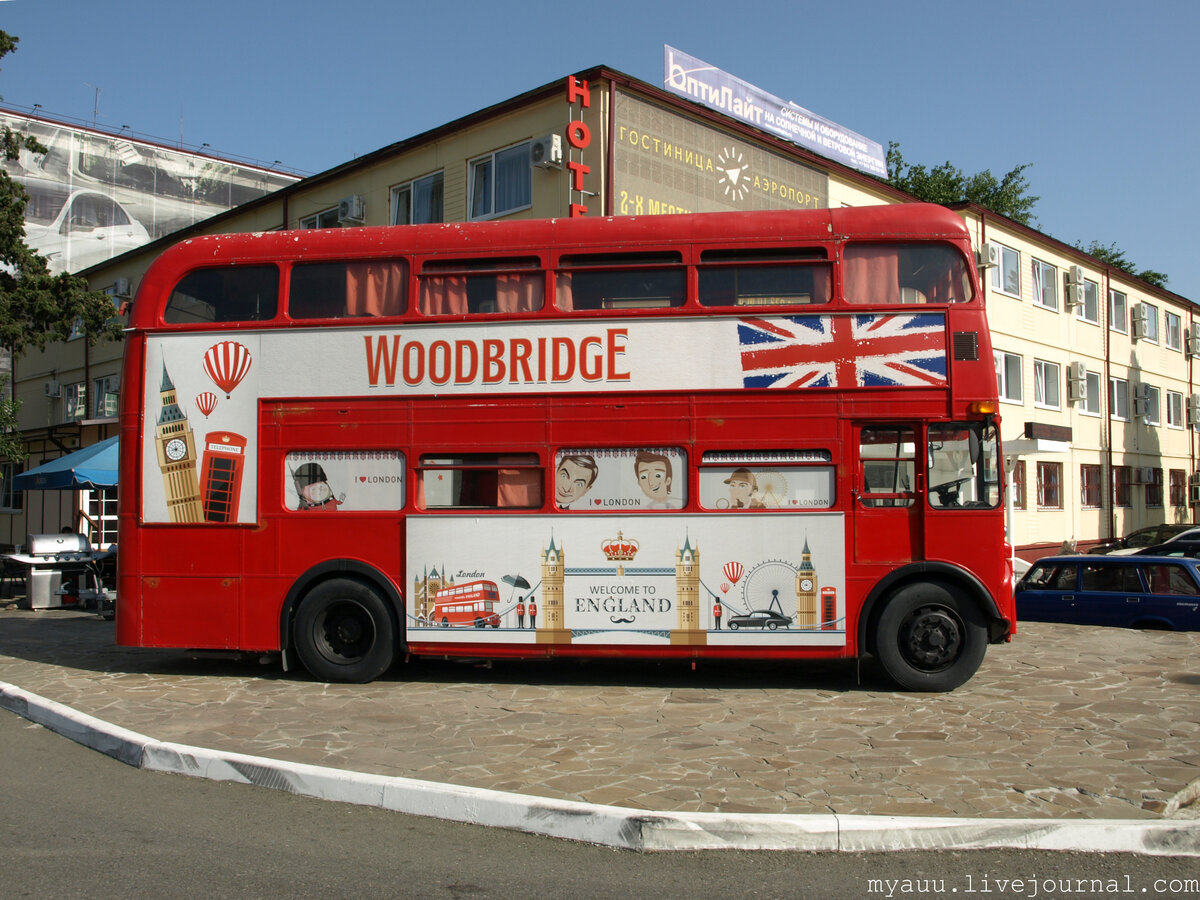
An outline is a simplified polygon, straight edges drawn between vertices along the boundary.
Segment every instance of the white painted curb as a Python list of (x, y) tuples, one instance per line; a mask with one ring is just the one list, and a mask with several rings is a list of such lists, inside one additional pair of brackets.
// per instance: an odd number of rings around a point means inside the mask
[(568, 801), (398, 777), (367, 774), (164, 742), (113, 725), (0, 681), (0, 706), (88, 747), (142, 769), (255, 785), (313, 798), (371, 806), (394, 811), (642, 851), (738, 849), (745, 850), (843, 851), (946, 850), (1016, 848), (1200, 856), (1200, 820), (978, 819), (836, 815), (665, 813)]

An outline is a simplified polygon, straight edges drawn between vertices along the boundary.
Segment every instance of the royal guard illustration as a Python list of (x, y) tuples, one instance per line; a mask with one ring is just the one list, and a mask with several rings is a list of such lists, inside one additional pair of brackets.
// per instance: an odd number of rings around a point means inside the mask
[(335, 497), (323, 469), (319, 464), (310, 462), (302, 465), (291, 473), (299, 499), (297, 510), (335, 510), (345, 501), (345, 493)]
[(715, 630), (720, 630), (721, 624), (722, 606), (719, 600), (713, 605), (713, 613), (715, 626)]
[(528, 605), (528, 609), (530, 624), (530, 628), (536, 629), (537, 604), (531, 598)]
[(518, 628), (524, 629), (525, 604), (522, 598), (516, 605), (516, 611), (518, 623)]

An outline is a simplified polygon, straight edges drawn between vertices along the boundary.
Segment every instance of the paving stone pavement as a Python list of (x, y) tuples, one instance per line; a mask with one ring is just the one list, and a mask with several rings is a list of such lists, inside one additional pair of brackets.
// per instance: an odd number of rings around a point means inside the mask
[(1195, 818), (1200, 790), (1200, 635), (1024, 623), (1012, 644), (989, 647), (983, 667), (969, 683), (948, 695), (894, 692), (871, 666), (842, 663), (700, 662), (694, 672), (687, 663), (614, 660), (472, 663), (423, 660), (410, 662), (371, 685), (327, 685), (280, 669), (278, 663), (113, 646), (113, 624), (81, 611), (0, 609), (0, 680), (158, 740), (365, 772), (664, 812), (820, 813), (972, 817)]

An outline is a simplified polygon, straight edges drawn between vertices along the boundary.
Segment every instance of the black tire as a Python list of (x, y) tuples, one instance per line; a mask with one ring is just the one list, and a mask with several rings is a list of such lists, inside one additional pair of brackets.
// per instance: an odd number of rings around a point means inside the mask
[(986, 625), (977, 606), (946, 585), (939, 583), (917, 583), (901, 588), (890, 597), (877, 622), (875, 633), (875, 652), (886, 674), (902, 690), (928, 692), (949, 692), (964, 683), (976, 672), (984, 657), (988, 639)]
[(385, 672), (395, 660), (397, 644), (395, 630), (386, 602), (376, 591), (363, 582), (350, 579), (331, 579), (318, 585), (304, 597), (296, 613), (294, 631), (296, 651), (303, 665), (314, 677), (322, 681), (360, 683), (370, 682)]
[(731, 621), (728, 625), (728, 629), (731, 631), (737, 631), (739, 628), (739, 623)]

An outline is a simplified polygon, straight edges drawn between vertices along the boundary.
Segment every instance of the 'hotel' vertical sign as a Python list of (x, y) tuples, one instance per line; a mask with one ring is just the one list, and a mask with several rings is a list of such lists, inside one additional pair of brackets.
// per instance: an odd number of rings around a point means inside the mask
[[(586, 81), (581, 82), (574, 76), (568, 76), (566, 85), (567, 89), (567, 100), (572, 117), (567, 127), (566, 136), (569, 147), (567, 168), (570, 174), (570, 192), (579, 192), (579, 202), (569, 201), (569, 217), (579, 217), (587, 215), (588, 210), (584, 202), (588, 195), (584, 191), (583, 182), (584, 176), (590, 173), (590, 167), (583, 163), (583, 152), (591, 143), (590, 129), (583, 120), (583, 109), (590, 108), (590, 87)], [(575, 103), (579, 103), (579, 119), (574, 119)], [(575, 151), (579, 151), (579, 160), (574, 159)]]

